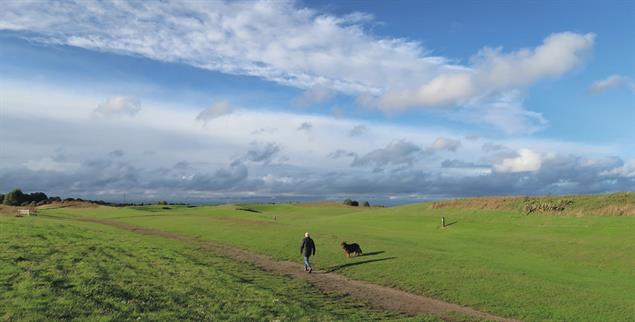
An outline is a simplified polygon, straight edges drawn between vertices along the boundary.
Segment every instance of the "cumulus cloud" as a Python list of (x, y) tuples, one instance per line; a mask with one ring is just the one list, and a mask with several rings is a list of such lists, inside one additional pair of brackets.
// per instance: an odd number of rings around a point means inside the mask
[(635, 160), (630, 160), (630, 161), (620, 166), (610, 169), (601, 172), (600, 175), (609, 177), (614, 176), (628, 178), (635, 178)]
[[(18, 186), (27, 191), (44, 191), (48, 194), (120, 201), (123, 192), (139, 201), (160, 200), (188, 201), (192, 198), (209, 202), (219, 196), (312, 196), (316, 198), (362, 194), (379, 197), (388, 195), (402, 197), (415, 194), (437, 197), (496, 194), (588, 193), (635, 190), (632, 161), (625, 163), (618, 157), (605, 157), (623, 153), (619, 146), (584, 144), (542, 139), (501, 139), (490, 142), (509, 148), (482, 152), (482, 141), (463, 141), (450, 158), (437, 158), (427, 152), (437, 137), (458, 141), (465, 133), (443, 132), (441, 137), (437, 129), (399, 127), (379, 122), (370, 123), (314, 115), (268, 111), (246, 111), (232, 115), (236, 123), (221, 122), (212, 128), (197, 127), (191, 112), (195, 106), (153, 104), (153, 113), (121, 122), (91, 122), (92, 107), (99, 102), (98, 98), (86, 99), (77, 91), (65, 96), (61, 91), (42, 91), (36, 96), (20, 96), (19, 105), (9, 100), (0, 120), (0, 136), (9, 154), (0, 155), (0, 191), (7, 191)], [(345, 135), (357, 125), (372, 126), (374, 140), (363, 140)], [(521, 153), (509, 152), (524, 147), (539, 155), (540, 166), (531, 167), (515, 159), (529, 159)], [(261, 128), (264, 124), (276, 130), (256, 145), (249, 130)], [(30, 103), (29, 98), (35, 102), (45, 101), (56, 112), (32, 118), (21, 117), (26, 113), (36, 115), (42, 106)], [(314, 124), (311, 145), (296, 129), (303, 122)], [(444, 156), (454, 144), (440, 144), (444, 149), (434, 153)], [(93, 102), (93, 104), (71, 105), (66, 102)], [(282, 151), (288, 160), (279, 163)], [(126, 151), (125, 157), (115, 157), (120, 154), (117, 150)], [(50, 97), (65, 97), (60, 103)], [(64, 149), (56, 149), (60, 142), (64, 142)], [(277, 144), (272, 142), (284, 142), (284, 148)], [(82, 108), (85, 113), (72, 113)], [(533, 171), (516, 171), (522, 169), (537, 169)], [(59, 118), (58, 114), (73, 116)]]
[(505, 150), (508, 148), (501, 144), (496, 144), (489, 142), (482, 144), (481, 149), (482, 151), (487, 153), (500, 151)]
[(260, 162), (264, 164), (268, 164), (272, 162), (274, 158), (278, 155), (281, 149), (279, 145), (273, 142), (270, 142), (265, 144), (256, 142), (252, 142), (250, 150), (245, 154), (245, 159), (252, 162)]
[(368, 128), (364, 125), (358, 125), (354, 127), (349, 131), (349, 136), (353, 137), (360, 136), (361, 136), (368, 132)]
[(503, 91), (526, 86), (540, 79), (547, 77), (557, 77), (568, 71), (580, 63), (593, 44), (595, 34), (580, 34), (568, 32), (551, 34), (544, 40), (542, 45), (532, 49), (523, 49), (504, 54), (501, 48), (484, 48), (471, 59), (472, 65), (462, 69), (458, 69), (441, 73), (414, 89), (389, 91), (378, 99), (376, 103), (380, 108), (388, 111), (412, 107), (425, 107), (463, 104), (469, 99), (476, 97), (484, 93)]
[(633, 92), (635, 92), (635, 83), (632, 78), (626, 76), (614, 74), (604, 79), (594, 82), (587, 90), (587, 94), (591, 95), (598, 94), (602, 93), (610, 89), (625, 88), (629, 89)]
[(329, 153), (328, 157), (332, 159), (336, 159), (344, 157), (352, 157), (354, 158), (358, 156), (356, 153), (342, 149), (339, 149), (335, 151), (330, 153)]
[(453, 159), (451, 160), (444, 160), (440, 165), (444, 168), (489, 168), (490, 166), (482, 164), (479, 164), (461, 160)]
[(260, 128), (251, 132), (250, 134), (253, 135), (269, 134), (273, 134), (279, 130), (276, 128)]
[(94, 111), (97, 115), (102, 116), (124, 115), (133, 116), (138, 113), (141, 109), (141, 104), (139, 99), (134, 97), (124, 96), (115, 96), (110, 98), (106, 101), (100, 104)]
[(539, 170), (541, 168), (542, 162), (541, 156), (537, 153), (529, 149), (520, 149), (517, 156), (512, 158), (507, 158), (503, 159), (501, 163), (495, 165), (494, 170), (501, 173), (512, 172), (531, 172)]
[(479, 135), (472, 134), (470, 135), (466, 135), (464, 138), (469, 141), (477, 141), (481, 138), (480, 137)]
[(66, 162), (58, 159), (54, 157), (45, 157), (35, 160), (29, 160), (25, 163), (25, 167), (30, 170), (35, 171), (48, 171), (67, 172), (71, 172), (76, 171), (79, 167), (79, 163), (70, 162)]
[(381, 167), (389, 165), (405, 165), (412, 164), (419, 156), (422, 151), (421, 147), (411, 142), (402, 139), (402, 140), (391, 142), (386, 147), (374, 150), (360, 157), (355, 157), (351, 165), (355, 167), (365, 166), (369, 165), (377, 167)]
[(114, 150), (108, 153), (108, 156), (113, 157), (120, 157), (124, 156), (125, 153), (121, 150), (117, 149), (119, 150)]
[(460, 140), (450, 139), (451, 138), (437, 137), (433, 142), (428, 148), (427, 150), (430, 151), (448, 151), (455, 152), (461, 146), (461, 142)]
[(233, 113), (233, 109), (227, 101), (221, 101), (213, 104), (199, 113), (196, 118), (197, 121), (201, 121), (205, 124), (209, 121), (216, 118)]
[(299, 131), (310, 131), (313, 127), (314, 126), (310, 123), (308, 122), (304, 122), (300, 124), (296, 130)]
[(332, 89), (327, 87), (321, 86), (315, 86), (303, 92), (301, 96), (295, 98), (292, 103), (297, 106), (303, 107), (312, 105), (324, 102), (329, 100), (336, 96), (336, 92)]

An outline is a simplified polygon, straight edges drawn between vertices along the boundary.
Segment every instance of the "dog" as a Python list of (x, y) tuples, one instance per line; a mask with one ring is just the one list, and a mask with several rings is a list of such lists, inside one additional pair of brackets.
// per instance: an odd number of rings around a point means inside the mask
[(361, 248), (357, 243), (347, 244), (346, 242), (342, 242), (341, 245), (345, 253), (345, 254), (349, 259), (351, 254), (355, 254), (357, 256), (363, 255), (362, 249)]

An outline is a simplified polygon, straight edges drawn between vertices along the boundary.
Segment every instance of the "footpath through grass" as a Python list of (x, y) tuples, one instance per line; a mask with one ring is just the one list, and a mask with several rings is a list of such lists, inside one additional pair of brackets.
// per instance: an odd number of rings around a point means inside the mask
[[(625, 321), (635, 317), (635, 217), (527, 215), (511, 211), (467, 209), (433, 209), (429, 203), (392, 208), (380, 208), (310, 207), (295, 205), (271, 205), (213, 206), (192, 208), (151, 206), (134, 209), (97, 208), (93, 209), (51, 209), (44, 213), (65, 216), (91, 216), (114, 219), (132, 224), (164, 230), (240, 247), (269, 255), (277, 259), (299, 261), (299, 244), (304, 231), (310, 231), (317, 243), (317, 255), (314, 260), (317, 268), (333, 270), (351, 277), (434, 297), (500, 315), (524, 320)], [(341, 241), (358, 242), (368, 256), (346, 259), (338, 245)], [(442, 229), (438, 226), (443, 215), (450, 227)]]
[[(174, 321), (179, 320), (224, 320), (245, 321), (254, 320), (307, 321), (408, 319), (400, 315), (369, 310), (359, 303), (352, 303), (344, 297), (329, 296), (322, 294), (305, 282), (264, 272), (254, 267), (234, 262), (181, 242), (136, 234), (103, 225), (40, 217), (14, 218), (0, 217), (0, 318), (4, 321), (99, 320), (101, 321), (148, 320)], [(434, 318), (418, 317), (415, 320), (435, 320)], [(118, 209), (101, 208), (117, 214)]]

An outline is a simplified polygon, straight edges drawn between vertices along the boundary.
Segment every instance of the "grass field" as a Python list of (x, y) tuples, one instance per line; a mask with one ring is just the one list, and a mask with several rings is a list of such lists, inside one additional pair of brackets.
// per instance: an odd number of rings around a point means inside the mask
[[(238, 321), (261, 320), (325, 320), (410, 319), (402, 315), (369, 310), (358, 303), (322, 294), (307, 283), (264, 272), (254, 267), (245, 266), (176, 241), (139, 235), (101, 225), (41, 217), (15, 218), (0, 217), (0, 319), (6, 321), (98, 320), (102, 321), (143, 320), (231, 320)], [(432, 317), (418, 316), (416, 320), (435, 321)]]
[[(502, 316), (531, 321), (557, 320), (576, 321), (629, 321), (635, 314), (635, 217), (585, 214), (579, 207), (571, 216), (549, 213), (533, 213), (529, 215), (517, 209), (483, 209), (458, 205), (436, 208), (430, 203), (389, 208), (356, 208), (331, 205), (229, 205), (188, 208), (180, 206), (150, 206), (131, 208), (62, 208), (42, 210), (38, 218), (2, 219), (2, 290), (2, 303), (7, 303), (16, 317), (32, 310), (16, 309), (26, 305), (30, 290), (35, 287), (40, 300), (33, 302), (36, 317), (64, 317), (60, 314), (90, 317), (97, 310), (106, 310), (102, 303), (85, 303), (91, 285), (83, 286), (86, 281), (102, 283), (117, 296), (124, 285), (139, 289), (122, 297), (135, 300), (130, 304), (116, 302), (106, 305), (113, 319), (120, 313), (129, 318), (141, 314), (136, 297), (156, 299), (166, 309), (150, 312), (158, 317), (178, 318), (190, 310), (182, 307), (215, 307), (214, 296), (202, 299), (201, 294), (214, 293), (224, 277), (226, 288), (216, 298), (226, 299), (230, 318), (266, 316), (293, 319), (313, 315), (323, 319), (355, 319), (355, 315), (347, 316), (350, 309), (316, 293), (311, 295), (323, 309), (304, 308), (303, 302), (296, 302), (307, 287), (299, 282), (287, 281), (208, 255), (204, 258), (184, 244), (156, 239), (139, 248), (139, 236), (91, 224), (51, 219), (46, 216), (106, 218), (140, 226), (149, 227), (243, 248), (284, 260), (299, 261), (299, 243), (305, 230), (311, 232), (317, 244), (316, 266), (352, 277), (468, 306)], [(135, 269), (118, 271), (118, 267), (104, 268), (108, 273), (91, 277), (72, 261), (78, 256), (86, 259), (88, 267), (107, 267), (105, 258), (113, 257)], [(338, 245), (342, 240), (359, 243), (369, 256), (346, 259)], [(45, 312), (39, 301), (61, 302), (66, 311)], [(170, 280), (170, 272), (186, 271), (177, 283)], [(241, 274), (254, 275), (255, 283), (241, 283)], [(238, 299), (247, 294), (258, 299), (248, 305)], [(78, 279), (52, 283), (57, 277), (71, 275)], [(286, 303), (276, 309), (271, 304), (275, 297)], [(439, 228), (441, 216), (445, 217), (449, 227)], [(43, 260), (17, 260), (19, 256), (27, 258), (41, 256)], [(58, 269), (54, 256), (62, 257), (62, 267)], [(28, 235), (28, 241), (17, 246), (22, 235)], [(100, 243), (104, 248), (88, 249), (94, 243)], [(196, 288), (199, 295), (187, 293), (189, 288)], [(188, 302), (187, 306), (178, 305), (177, 299)], [(80, 270), (71, 274), (64, 273), (66, 269)], [(596, 196), (598, 204), (607, 196)], [(63, 285), (75, 285), (66, 292)], [(632, 193), (623, 202), (630, 204)], [(33, 269), (25, 271), (25, 266), (35, 265)], [(377, 318), (387, 318), (374, 311)], [(38, 247), (27, 247), (34, 242)]]

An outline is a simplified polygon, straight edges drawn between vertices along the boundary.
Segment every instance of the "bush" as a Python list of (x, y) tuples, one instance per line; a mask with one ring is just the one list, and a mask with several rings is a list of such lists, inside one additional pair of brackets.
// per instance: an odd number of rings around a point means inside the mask
[(27, 196), (28, 201), (32, 201), (33, 202), (38, 203), (42, 201), (47, 200), (48, 198), (46, 194), (42, 192), (34, 192), (28, 195)]
[(63, 200), (58, 196), (54, 197), (51, 197), (47, 200), (52, 203), (53, 202), (60, 202)]
[(343, 204), (348, 206), (352, 206), (353, 200), (349, 199), (345, 199), (343, 202)]
[(4, 197), (3, 202), (4, 205), (8, 205), (15, 206), (19, 205), (26, 201), (24, 193), (19, 189), (16, 189), (12, 191), (7, 193)]

